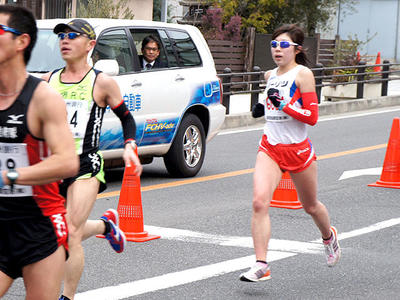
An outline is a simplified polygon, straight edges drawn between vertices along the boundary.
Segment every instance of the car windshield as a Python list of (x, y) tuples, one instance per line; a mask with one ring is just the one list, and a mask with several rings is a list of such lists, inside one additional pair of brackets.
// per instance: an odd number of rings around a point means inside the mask
[(27, 67), (28, 72), (35, 73), (46, 73), (53, 70), (63, 67), (65, 64), (60, 54), (58, 38), (51, 29), (40, 29), (38, 32), (38, 36), (36, 44), (33, 49), (31, 57)]

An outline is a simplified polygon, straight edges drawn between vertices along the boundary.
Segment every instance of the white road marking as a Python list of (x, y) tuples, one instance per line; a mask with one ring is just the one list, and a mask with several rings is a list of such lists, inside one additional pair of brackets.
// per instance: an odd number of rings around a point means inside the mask
[[(253, 242), (251, 237), (230, 236), (216, 235), (180, 229), (149, 226), (145, 226), (145, 230), (154, 234), (160, 235), (163, 239), (184, 241), (187, 242), (214, 244), (222, 246), (229, 246), (249, 248), (253, 248)], [(296, 241), (275, 239), (270, 239), (269, 250), (284, 251), (298, 253), (306, 253), (313, 254), (320, 253), (323, 249), (322, 244), (309, 243)]]
[[(170, 273), (155, 277), (131, 282), (121, 284), (117, 286), (112, 286), (89, 291), (77, 294), (74, 299), (81, 300), (117, 300), (126, 298), (151, 292), (202, 280), (247, 268), (253, 264), (255, 260), (255, 256), (253, 255), (248, 256), (203, 266), (172, 273)], [(275, 261), (297, 255), (293, 253), (277, 252), (271, 252), (269, 256), (269, 261)]]
[[(252, 265), (255, 259), (254, 255), (252, 255), (194, 268), (145, 279), (97, 289), (77, 294), (75, 299), (80, 300), (89, 300), (93, 299), (100, 300), (117, 300), (173, 287), (241, 270), (246, 268)], [(155, 234), (160, 234), (164, 239), (168, 239), (204, 243), (210, 243), (219, 245), (232, 246), (248, 247), (248, 237), (223, 236), (169, 228), (165, 228), (150, 226), (145, 226), (145, 230), (150, 230)], [(309, 253), (310, 249), (315, 250), (322, 249), (320, 239), (309, 242), (302, 242), (279, 240), (271, 240), (270, 249), (277, 248), (285, 251), (269, 251), (268, 258), (270, 262), (298, 255), (297, 253)], [(347, 239), (391, 227), (400, 224), (400, 218), (392, 219), (373, 224), (366, 227), (343, 233), (339, 233), (339, 240)], [(294, 252), (286, 252), (286, 249), (293, 248), (298, 247)]]
[(376, 114), (389, 113), (400, 110), (400, 108), (390, 108), (388, 109), (384, 109), (380, 110), (372, 111), (357, 113), (347, 113), (347, 114), (330, 117), (328, 116), (322, 116), (318, 122), (319, 122), (344, 119), (356, 117), (362, 117)]
[(378, 167), (376, 168), (370, 168), (364, 169), (352, 170), (344, 171), (343, 173), (338, 180), (342, 180), (355, 177), (366, 175), (381, 175), (382, 171), (382, 167)]

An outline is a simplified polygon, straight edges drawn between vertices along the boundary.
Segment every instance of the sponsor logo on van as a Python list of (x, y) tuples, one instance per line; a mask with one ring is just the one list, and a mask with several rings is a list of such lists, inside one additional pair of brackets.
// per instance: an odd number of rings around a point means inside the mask
[(210, 97), (215, 93), (220, 91), (219, 82), (217, 81), (213, 81), (215, 82), (210, 82), (204, 83), (204, 94), (206, 97)]
[(158, 123), (154, 123), (146, 124), (145, 131), (145, 133), (150, 132), (154, 133), (155, 132), (168, 131), (173, 129), (175, 125), (175, 123), (173, 122), (160, 122)]
[[(138, 111), (142, 109), (142, 96), (141, 94), (137, 94), (129, 93), (130, 94), (125, 93), (123, 96), (123, 100), (129, 111)], [(110, 106), (107, 106), (106, 111), (106, 113), (112, 112)]]
[(142, 95), (138, 94), (130, 93), (129, 94), (125, 93), (123, 96), (123, 99), (129, 111), (138, 111), (142, 109)]

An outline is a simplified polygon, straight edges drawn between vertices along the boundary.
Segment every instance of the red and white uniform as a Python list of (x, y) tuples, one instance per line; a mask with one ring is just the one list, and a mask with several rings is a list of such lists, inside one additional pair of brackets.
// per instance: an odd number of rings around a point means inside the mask
[[(303, 101), (300, 91), (295, 82), (296, 77), (301, 69), (307, 67), (299, 65), (281, 75), (277, 75), (277, 68), (271, 71), (264, 94), (265, 116), (266, 122), (263, 133), (267, 135), (268, 141), (271, 145), (300, 143), (307, 138), (307, 124), (314, 125), (318, 117), (318, 103), (314, 101), (307, 103)], [(268, 88), (273, 88), (278, 89), (280, 96), (289, 103), (281, 111), (272, 104), (267, 95)]]
[[(298, 74), (306, 66), (298, 65), (282, 75), (277, 74), (278, 67), (272, 70), (268, 79), (264, 94), (265, 116), (266, 122), (264, 128), (264, 134), (260, 142), (259, 150), (268, 154), (273, 160), (277, 162), (281, 169), (292, 172), (300, 172), (307, 168), (316, 158), (313, 146), (307, 136), (307, 125), (313, 125), (317, 122), (318, 116), (318, 103), (315, 93), (311, 93), (301, 94), (299, 89), (296, 84), (295, 80)], [(282, 110), (277, 109), (268, 98), (267, 91), (271, 88), (277, 89), (281, 98), (288, 103)]]

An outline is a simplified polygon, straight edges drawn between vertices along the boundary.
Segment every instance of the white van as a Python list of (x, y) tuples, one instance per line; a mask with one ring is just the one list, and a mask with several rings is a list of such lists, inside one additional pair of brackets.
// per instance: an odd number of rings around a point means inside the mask
[[(90, 63), (96, 60), (94, 67), (112, 75), (119, 85), (124, 101), (134, 117), (137, 125), (136, 139), (139, 157), (143, 163), (150, 163), (154, 157), (163, 157), (167, 169), (171, 175), (179, 177), (188, 177), (196, 175), (202, 166), (206, 150), (206, 142), (215, 136), (225, 119), (225, 108), (222, 104), (222, 87), (216, 73), (214, 62), (206, 42), (198, 29), (192, 26), (148, 21), (108, 19), (86, 19), (95, 29), (97, 37), (97, 44), (90, 56)], [(37, 20), (39, 30), (38, 39), (27, 68), (30, 73), (37, 76), (64, 66), (60, 53), (58, 39), (52, 29), (59, 23), (68, 23), (66, 19)], [(123, 142), (122, 128), (119, 120), (108, 107), (105, 114), (100, 141), (100, 148), (106, 161), (106, 166), (117, 166), (121, 161)], [(161, 43), (160, 58), (163, 62), (162, 68), (143, 71), (139, 61), (142, 40), (149, 35), (156, 37)]]

